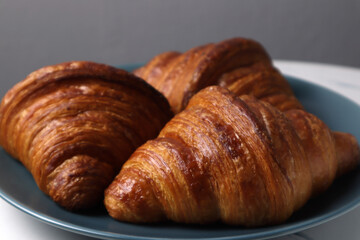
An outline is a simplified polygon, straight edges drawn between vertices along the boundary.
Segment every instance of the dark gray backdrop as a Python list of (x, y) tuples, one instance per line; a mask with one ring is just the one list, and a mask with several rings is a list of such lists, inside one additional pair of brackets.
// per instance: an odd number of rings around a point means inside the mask
[(154, 55), (167, 50), (186, 50), (196, 45), (218, 41), (237, 36), (241, 36), (255, 39), (263, 44), (274, 59), (298, 60), (329, 63), (360, 67), (360, 0), (352, 0), (235, 0), (115, 0), (0, 0), (0, 71), (1, 83), (0, 96), (3, 96), (12, 85), (21, 80), (30, 72), (43, 66), (71, 60), (88, 60), (117, 65), (147, 61)]

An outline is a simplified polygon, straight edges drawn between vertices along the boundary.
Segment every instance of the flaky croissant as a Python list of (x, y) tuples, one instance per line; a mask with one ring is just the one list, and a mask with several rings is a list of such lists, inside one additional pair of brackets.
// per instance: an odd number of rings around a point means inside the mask
[(244, 94), (251, 95), (268, 102), (283, 111), (290, 109), (302, 109), (302, 105), (295, 97), (289, 85), (286, 80), (273, 66), (269, 55), (261, 45), (253, 40), (241, 38), (234, 38), (214, 44), (209, 44), (193, 48), (184, 53), (174, 52), (167, 52), (157, 55), (144, 66), (134, 71), (136, 75), (144, 79), (162, 93), (169, 101), (173, 111), (176, 113), (184, 109), (191, 97), (197, 92), (205, 87), (212, 85), (219, 85), (229, 89), (239, 96)]
[(212, 86), (202, 90), (191, 99), (186, 109), (175, 116), (162, 130), (157, 138), (149, 141), (137, 149), (123, 167), (118, 175), (105, 192), (105, 205), (110, 215), (118, 220), (132, 222), (155, 222), (167, 219), (184, 223), (210, 223), (218, 221), (233, 225), (258, 226), (283, 222), (295, 211), (305, 204), (310, 197), (319, 193), (329, 187), (335, 177), (357, 166), (360, 159), (359, 147), (355, 138), (351, 134), (330, 131), (324, 123), (312, 114), (296, 109), (284, 113), (269, 104), (246, 95), (239, 99), (227, 90), (218, 86)]
[(122, 70), (100, 64), (89, 62), (70, 62), (42, 68), (32, 73), (24, 80), (16, 85), (6, 94), (1, 103), (0, 112), (0, 145), (15, 158), (19, 159), (32, 174), (39, 188), (60, 205), (71, 210), (85, 209), (94, 206), (103, 200), (104, 190), (113, 179), (122, 165), (136, 148), (149, 139), (156, 137), (161, 128), (172, 116), (169, 105), (165, 98), (146, 82)]

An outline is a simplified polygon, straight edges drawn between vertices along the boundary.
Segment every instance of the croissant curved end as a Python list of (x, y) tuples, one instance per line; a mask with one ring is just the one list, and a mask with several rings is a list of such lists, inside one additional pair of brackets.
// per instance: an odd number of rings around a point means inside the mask
[[(147, 180), (130, 169), (128, 172), (125, 167), (122, 171), (105, 191), (104, 203), (110, 216), (120, 221), (124, 221), (138, 223), (155, 222), (165, 220), (161, 207), (156, 198), (149, 183)], [(132, 175), (133, 178), (121, 177), (128, 174)]]
[(71, 210), (78, 210), (90, 208), (95, 206), (100, 202), (103, 197), (103, 189), (112, 181), (113, 169), (109, 164), (105, 163), (86, 155), (78, 155), (64, 161), (59, 167), (48, 176), (47, 190), (50, 196), (52, 196), (53, 200), (65, 208)]

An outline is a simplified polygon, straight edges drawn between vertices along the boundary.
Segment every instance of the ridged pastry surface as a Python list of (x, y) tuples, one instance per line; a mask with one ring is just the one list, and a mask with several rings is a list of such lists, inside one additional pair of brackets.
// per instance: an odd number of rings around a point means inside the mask
[(184, 109), (192, 96), (203, 88), (213, 85), (219, 85), (232, 91), (238, 96), (246, 94), (254, 96), (270, 103), (279, 109), (283, 111), (290, 109), (302, 109), (300, 102), (295, 98), (289, 85), (284, 77), (273, 67), (271, 59), (262, 45), (254, 40), (242, 38), (233, 38), (216, 43), (212, 43), (196, 47), (182, 53), (172, 51), (163, 53), (156, 56), (152, 59), (144, 66), (134, 71), (135, 74), (145, 80), (165, 95), (169, 101), (173, 111), (177, 113)]
[(164, 97), (144, 81), (125, 71), (102, 64), (82, 61), (75, 61), (45, 67), (33, 72), (25, 79), (13, 87), (3, 98), (0, 109), (0, 145), (15, 158), (19, 159), (32, 174), (39, 188), (63, 207), (73, 210), (91, 207), (102, 201), (104, 190), (133, 151), (147, 140), (156, 137), (159, 131), (172, 116), (169, 105)]
[(336, 150), (336, 135), (320, 120), (313, 115), (302, 110), (292, 110), (285, 114), (269, 104), (246, 95), (239, 98), (224, 88), (213, 86), (202, 90), (191, 99), (185, 110), (177, 114), (162, 130), (157, 138), (147, 142), (135, 151), (105, 193), (105, 205), (110, 215), (116, 219), (129, 222), (154, 222), (170, 220), (175, 222), (205, 224), (220, 221), (230, 225), (261, 226), (280, 223), (287, 219), (313, 196), (325, 190), (333, 181), (342, 162), (347, 162), (348, 170), (356, 167), (360, 159), (359, 148), (355, 138), (350, 135), (343, 135), (344, 145), (349, 147), (343, 151), (351, 152), (343, 158)]

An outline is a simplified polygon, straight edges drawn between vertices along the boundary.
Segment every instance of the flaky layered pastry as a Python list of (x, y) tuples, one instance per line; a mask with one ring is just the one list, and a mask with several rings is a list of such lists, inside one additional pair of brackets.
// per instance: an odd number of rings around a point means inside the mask
[(271, 59), (265, 49), (257, 42), (249, 39), (239, 38), (234, 38), (214, 44), (213, 43), (193, 48), (183, 53), (175, 52), (167, 52), (157, 55), (144, 66), (134, 71), (135, 74), (145, 80), (165, 95), (169, 101), (173, 111), (176, 113), (184, 109), (190, 99), (195, 93), (204, 88), (211, 85), (218, 85), (227, 88), (239, 96), (244, 94), (251, 95), (268, 102), (283, 111), (290, 109), (302, 109), (300, 102), (295, 98), (291, 89), (285, 78), (273, 67)]
[(32, 174), (39, 188), (48, 195), (56, 202), (65, 208), (73, 210), (89, 208), (97, 204), (103, 200), (103, 192), (124, 163), (135, 149), (149, 139), (156, 137), (159, 131), (172, 116), (169, 105), (164, 97), (146, 82), (122, 70), (101, 64), (89, 62), (70, 62), (42, 68), (32, 73), (24, 80), (16, 85), (6, 94), (1, 103), (0, 110), (0, 145), (15, 158), (19, 159)]
[(318, 117), (299, 109), (289, 110), (284, 113), (267, 103), (246, 95), (239, 98), (224, 88), (217, 86), (213, 86), (204, 89), (192, 97), (185, 110), (176, 115), (162, 130), (157, 138), (147, 142), (136, 150), (125, 164), (118, 175), (105, 192), (105, 205), (110, 215), (118, 220), (138, 223), (168, 220), (185, 223), (210, 223), (218, 221), (233, 225), (260, 226), (283, 222), (308, 201), (309, 198), (327, 189), (336, 177), (356, 167), (360, 159), (359, 147), (355, 138), (350, 134), (331, 131)]

